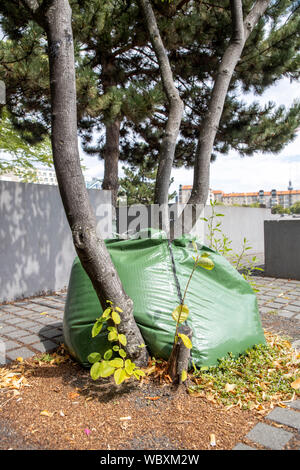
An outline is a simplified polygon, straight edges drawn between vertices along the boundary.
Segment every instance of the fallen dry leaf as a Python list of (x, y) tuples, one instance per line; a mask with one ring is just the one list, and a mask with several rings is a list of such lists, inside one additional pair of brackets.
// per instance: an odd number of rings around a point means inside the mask
[(295, 380), (295, 381), (291, 383), (291, 387), (296, 390), (300, 389), (300, 376), (299, 378)]
[(232, 384), (226, 383), (225, 387), (225, 391), (227, 392), (231, 392), (235, 389), (237, 385), (236, 384)]
[(40, 414), (41, 416), (52, 417), (54, 413), (52, 412), (47, 411), (49, 410), (44, 410), (40, 412)]
[(157, 396), (155, 397), (146, 397), (144, 398), (150, 400), (154, 401), (159, 399), (162, 397)]

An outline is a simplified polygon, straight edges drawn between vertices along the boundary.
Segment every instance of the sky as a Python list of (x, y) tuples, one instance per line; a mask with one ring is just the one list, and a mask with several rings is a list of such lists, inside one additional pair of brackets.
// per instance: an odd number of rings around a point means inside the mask
[[(210, 188), (214, 190), (221, 190), (225, 192), (255, 192), (262, 189), (266, 191), (273, 189), (282, 190), (286, 190), (290, 179), (294, 189), (300, 189), (300, 121), (299, 123), (299, 131), (295, 140), (289, 144), (278, 154), (257, 154), (252, 157), (245, 157), (241, 158), (237, 153), (233, 151), (226, 155), (219, 156), (215, 162), (211, 164), (210, 184)], [(258, 101), (262, 104), (272, 101), (278, 106), (283, 104), (288, 108), (295, 99), (300, 99), (300, 84), (295, 82), (291, 83), (288, 79), (282, 79), (275, 85), (266, 90), (263, 96), (255, 96), (251, 94), (242, 95), (243, 100), (249, 103), (254, 100)], [(85, 172), (87, 179), (94, 177), (102, 179), (104, 170), (103, 163), (96, 158), (87, 156), (82, 152), (83, 163), (87, 169)], [(173, 169), (172, 174), (174, 182), (170, 189), (178, 191), (179, 184), (188, 185), (193, 183), (193, 170), (179, 169)], [(123, 162), (120, 166), (120, 177), (123, 174), (122, 169)]]

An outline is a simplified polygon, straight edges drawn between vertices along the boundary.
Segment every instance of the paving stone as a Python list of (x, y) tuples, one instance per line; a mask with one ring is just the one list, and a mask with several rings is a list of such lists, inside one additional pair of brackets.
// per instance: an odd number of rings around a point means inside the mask
[(287, 404), (288, 406), (298, 410), (300, 410), (300, 400), (296, 400), (296, 401), (291, 402)]
[[(46, 315), (44, 316), (40, 316), (38, 319), (38, 317), (35, 319), (36, 323), (42, 324), (43, 325), (47, 324), (49, 320), (55, 320), (50, 317), (51, 316)], [(56, 319), (55, 321), (57, 321)]]
[(46, 308), (55, 309), (59, 308), (59, 304), (56, 302), (46, 301), (42, 301), (44, 302), (39, 302), (39, 305), (36, 304), (36, 306), (37, 308), (42, 307), (45, 309)]
[(295, 314), (295, 312), (293, 312), (285, 310), (282, 310), (278, 312), (278, 315), (282, 317), (289, 318), (293, 317)]
[(28, 336), (27, 336), (20, 338), (20, 341), (25, 344), (28, 345), (35, 343), (38, 341), (41, 341), (41, 338), (37, 335), (30, 335)]
[(292, 347), (295, 349), (299, 350), (300, 352), (300, 339), (298, 340), (297, 340), (292, 343)]
[(298, 320), (300, 320), (300, 314), (296, 315), (295, 319)]
[(2, 328), (0, 328), (0, 337), (1, 339), (1, 335), (6, 335), (8, 333), (15, 331), (15, 327), (11, 325), (2, 325)]
[(47, 340), (42, 342), (33, 344), (31, 346), (35, 349), (41, 352), (47, 352), (57, 348), (57, 344), (50, 340)]
[(264, 306), (270, 309), (271, 310), (275, 309), (279, 309), (282, 308), (282, 305), (278, 303), (272, 302), (268, 303)]
[(45, 337), (50, 339), (61, 335), (61, 330), (57, 329), (50, 329), (46, 330), (46, 331), (42, 333)]
[(277, 407), (270, 412), (266, 418), (266, 419), (274, 421), (280, 424), (283, 424), (288, 426), (299, 430), (300, 428), (300, 413), (296, 411), (287, 409), (288, 408), (281, 408)]
[(53, 329), (55, 327), (57, 328), (62, 327), (62, 321), (57, 320), (59, 319), (54, 319), (48, 318), (48, 321), (46, 325), (50, 325)]
[(38, 304), (31, 303), (26, 306), (26, 308), (29, 310), (31, 310), (35, 312), (43, 312), (47, 311), (47, 306), (38, 305)]
[(31, 328), (26, 328), (28, 329), (27, 333), (28, 335), (28, 331), (30, 333), (38, 333), (44, 328), (46, 327), (43, 324), (39, 323), (35, 323), (34, 326), (29, 327)]
[(265, 447), (272, 450), (280, 450), (284, 448), (284, 447), (294, 435), (293, 433), (286, 431), (282, 429), (273, 427), (263, 423), (258, 423), (246, 436), (246, 438), (250, 439), (252, 442), (263, 445)]
[(260, 313), (265, 314), (267, 314), (271, 312), (271, 313), (275, 311), (276, 315), (278, 313), (277, 309), (273, 309), (265, 306), (264, 307), (260, 307), (259, 309)]
[(8, 317), (10, 318), (5, 318), (5, 322), (12, 325), (16, 325), (20, 324), (24, 322), (24, 319), (22, 319), (19, 317)]
[(292, 311), (296, 313), (300, 313), (300, 306), (290, 305), (286, 305), (285, 308), (287, 310)]
[(18, 339), (28, 335), (28, 331), (16, 329), (14, 327), (14, 330), (8, 333), (7, 332), (7, 337), (8, 336), (13, 339)]
[(37, 323), (29, 321), (24, 321), (22, 324), (22, 328), (25, 329), (30, 330), (31, 326), (33, 328), (37, 326)]
[(20, 346), (17, 342), (10, 340), (9, 340), (5, 342), (6, 350), (8, 351), (14, 349), (21, 347)]
[(9, 359), (14, 360), (20, 357), (24, 358), (24, 359), (32, 357), (35, 355), (34, 352), (29, 349), (25, 347), (20, 347), (22, 348), (15, 349), (7, 353), (7, 355)]
[(53, 342), (54, 341), (59, 344), (64, 343), (65, 339), (64, 341), (64, 337), (65, 336), (61, 335), (60, 336), (53, 338)]
[(1, 305), (0, 309), (7, 312), (12, 312), (20, 310), (21, 308), (14, 305)]
[(254, 448), (249, 446), (242, 443), (238, 443), (232, 450), (258, 450)]

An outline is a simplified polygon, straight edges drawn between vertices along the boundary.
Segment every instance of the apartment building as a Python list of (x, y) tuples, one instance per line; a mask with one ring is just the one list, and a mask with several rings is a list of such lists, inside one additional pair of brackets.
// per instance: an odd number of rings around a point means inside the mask
[[(250, 205), (258, 203), (263, 205), (268, 208), (270, 208), (276, 205), (280, 205), (286, 208), (290, 207), (297, 202), (300, 201), (300, 190), (294, 190), (290, 183), (287, 191), (279, 191), (275, 189), (268, 191), (261, 190), (257, 192), (237, 193), (233, 192), (229, 194), (219, 190), (210, 190), (209, 193), (207, 204), (211, 201), (216, 201), (228, 205)], [(181, 185), (179, 187), (179, 194), (178, 203), (187, 203), (193, 186)]]
[[(178, 201), (176, 197), (176, 202), (180, 203), (185, 204), (187, 203), (191, 194), (192, 186), (190, 185), (180, 185), (179, 188), (178, 197)], [(214, 191), (213, 192), (210, 188), (208, 198), (206, 204), (209, 204), (211, 200), (212, 202), (215, 200)]]

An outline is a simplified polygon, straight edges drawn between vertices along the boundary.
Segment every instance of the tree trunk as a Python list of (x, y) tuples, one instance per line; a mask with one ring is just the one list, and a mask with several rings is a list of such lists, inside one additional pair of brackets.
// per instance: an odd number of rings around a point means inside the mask
[(144, 13), (146, 23), (152, 45), (158, 61), (164, 90), (169, 103), (169, 113), (164, 136), (162, 140), (159, 159), (159, 163), (156, 181), (154, 199), (154, 204), (167, 204), (168, 200), (169, 186), (177, 139), (179, 132), (183, 111), (183, 103), (175, 86), (173, 77), (167, 53), (163, 44), (152, 7), (149, 0), (139, 0), (140, 5)]
[[(174, 384), (182, 384), (182, 372), (184, 371), (188, 372), (190, 357), (191, 350), (185, 347), (183, 342), (180, 337), (175, 345), (174, 344), (168, 363), (168, 374), (171, 378)], [(187, 325), (183, 325), (178, 328), (178, 333), (182, 333), (189, 337), (190, 340), (192, 340), (192, 329)]]
[[(77, 134), (76, 91), (73, 37), (71, 25), (71, 10), (68, 0), (53, 0), (49, 7), (48, 1), (39, 22), (45, 27), (47, 33), (50, 76), (52, 127), (51, 137), (54, 163), (59, 188), (67, 219), (70, 226), (76, 251), (84, 268), (91, 280), (103, 308), (107, 305), (106, 300), (112, 301), (123, 310), (119, 331), (127, 336), (127, 352), (130, 357), (137, 365), (142, 366), (147, 364), (147, 352), (145, 348), (140, 348), (143, 339), (133, 317), (133, 302), (124, 291), (118, 274), (112, 262), (103, 240), (99, 238), (96, 232), (96, 223), (94, 214), (91, 207), (80, 164)], [(41, 14), (38, 8), (36, 15)]]
[(115, 121), (110, 123), (106, 124), (106, 140), (103, 153), (104, 161), (104, 179), (102, 185), (102, 189), (112, 191), (112, 203), (114, 207), (116, 207), (118, 190), (119, 186), (118, 177), (119, 150), (120, 130), (120, 120), (116, 119)]
[(232, 32), (232, 37), (219, 66), (213, 88), (210, 102), (200, 130), (200, 136), (198, 142), (195, 159), (193, 187), (188, 204), (206, 204), (209, 192), (210, 172), (210, 161), (214, 143), (230, 82), (236, 66), (241, 56), (245, 43), (257, 22), (265, 11), (271, 0), (257, 0), (252, 9), (243, 22), (242, 0), (231, 0)]
[[(102, 185), (102, 189), (108, 190), (112, 190), (112, 203), (114, 207), (116, 207), (119, 184), (118, 179), (118, 167), (120, 151), (119, 149), (120, 141), (120, 129), (121, 117), (117, 116), (111, 121), (107, 121), (105, 125), (106, 131), (106, 138), (103, 151), (104, 165), (104, 177)], [(118, 73), (114, 64), (114, 59), (108, 50), (101, 54), (102, 80), (104, 94), (109, 93), (112, 87), (116, 86), (116, 74)]]

